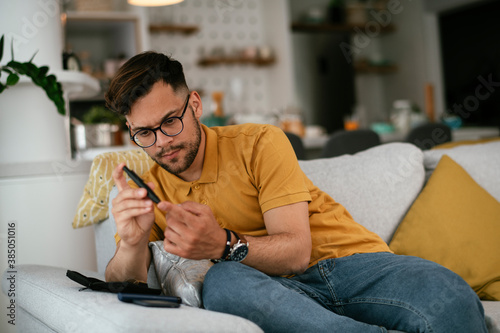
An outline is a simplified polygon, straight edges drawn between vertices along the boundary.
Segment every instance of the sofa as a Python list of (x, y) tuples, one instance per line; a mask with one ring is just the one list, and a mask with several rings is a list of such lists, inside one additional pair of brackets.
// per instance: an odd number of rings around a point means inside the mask
[[(410, 254), (422, 251), (422, 255), (435, 254), (434, 245), (454, 241), (455, 229), (463, 230), (459, 225), (448, 230), (449, 238), (440, 231), (434, 232), (432, 228), (441, 223), (450, 224), (439, 210), (450, 203), (439, 203), (441, 197), (449, 197), (460, 191), (454, 187), (462, 177), (441, 167), (442, 160), (456, 164), (475, 190), (466, 189), (475, 196), (465, 200), (481, 200), (477, 205), (489, 204), (494, 207), (484, 214), (496, 214), (500, 205), (500, 141), (491, 142), (423, 151), (408, 143), (387, 143), (355, 154), (323, 159), (299, 161), (301, 167), (313, 182), (346, 207), (357, 221), (380, 236), (397, 253)], [(16, 323), (19, 332), (231, 332), (261, 332), (260, 328), (249, 320), (231, 315), (213, 312), (200, 308), (183, 304), (180, 308), (149, 308), (120, 302), (115, 294), (88, 290), (79, 291), (83, 287), (66, 277), (66, 268), (35, 265), (22, 265), (17, 267), (16, 294), (17, 314)], [(94, 161), (89, 179), (75, 217), (74, 227), (94, 227), (99, 269), (95, 272), (79, 271), (85, 275), (103, 279), (105, 267), (115, 250), (114, 234), (116, 229), (110, 210), (110, 201), (117, 192), (109, 178), (113, 166), (124, 159), (139, 173), (146, 171), (151, 162), (140, 150), (120, 153), (119, 158), (111, 153), (100, 155)], [(481, 280), (477, 292), (486, 297), (483, 301), (488, 332), (500, 332), (500, 302), (493, 300), (500, 283), (500, 265), (489, 269), (488, 284)], [(498, 233), (492, 236), (488, 225), (480, 225), (481, 239), (473, 235), (465, 241), (470, 253), (476, 248), (489, 253), (477, 253), (478, 257), (488, 257), (480, 263), (484, 266), (494, 265), (500, 256), (499, 247), (488, 239), (498, 238)], [(441, 176), (452, 175), (453, 194), (438, 192), (438, 198), (432, 196), (431, 186), (438, 169)], [(493, 219), (500, 225), (500, 214), (475, 220), (473, 216), (465, 222), (475, 225), (487, 220), (495, 227)], [(151, 288), (160, 288), (153, 264), (149, 270), (148, 283)], [(469, 268), (467, 260), (454, 259), (460, 261), (466, 275), (476, 270), (474, 261)], [(434, 209), (439, 218), (419, 218), (421, 206), (426, 213)], [(3, 293), (8, 294), (7, 271), (2, 280)], [(461, 254), (459, 250), (450, 249), (451, 253), (444, 254), (445, 259)], [(447, 301), (437, 295), (433, 307)], [(439, 190), (449, 187), (438, 182), (435, 187)], [(432, 237), (442, 237), (432, 244)], [(105, 175), (97, 174), (105, 168)], [(429, 232), (424, 237), (418, 232)], [(471, 283), (476, 283), (474, 275)], [(461, 216), (468, 213), (460, 211)], [(405, 249), (407, 243), (412, 245)]]

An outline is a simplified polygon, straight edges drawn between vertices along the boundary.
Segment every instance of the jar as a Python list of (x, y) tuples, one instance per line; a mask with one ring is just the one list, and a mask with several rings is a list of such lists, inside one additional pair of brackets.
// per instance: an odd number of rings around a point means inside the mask
[(393, 102), (393, 106), (390, 117), (391, 122), (397, 132), (408, 133), (411, 127), (411, 120), (412, 106), (410, 100), (397, 100)]

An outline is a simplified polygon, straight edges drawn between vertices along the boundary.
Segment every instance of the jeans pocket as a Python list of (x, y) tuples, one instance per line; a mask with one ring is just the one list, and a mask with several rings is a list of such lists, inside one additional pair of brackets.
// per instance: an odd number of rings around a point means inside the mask
[(334, 270), (336, 264), (335, 260), (337, 259), (326, 259), (319, 262), (318, 265), (320, 271), (323, 276), (328, 275)]

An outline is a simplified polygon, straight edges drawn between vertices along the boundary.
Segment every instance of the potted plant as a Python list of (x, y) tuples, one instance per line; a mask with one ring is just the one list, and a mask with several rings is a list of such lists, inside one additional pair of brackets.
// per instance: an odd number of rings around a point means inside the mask
[[(65, 116), (66, 112), (65, 103), (63, 95), (62, 85), (57, 80), (56, 75), (47, 75), (50, 67), (46, 66), (38, 67), (32, 62), (36, 54), (36, 52), (28, 62), (19, 62), (14, 60), (14, 49), (12, 44), (11, 47), (11, 59), (6, 65), (0, 66), (0, 78), (3, 72), (8, 75), (5, 83), (0, 82), (0, 94), (9, 87), (16, 85), (19, 81), (21, 75), (25, 75), (31, 78), (32, 82), (36, 85), (41, 87), (46, 93), (48, 97), (56, 106), (58, 113)], [(0, 39), (0, 61), (2, 60), (4, 47), (4, 34)]]
[(73, 133), (75, 137), (76, 146), (77, 150), (83, 150), (95, 147), (106, 147), (119, 145), (123, 145), (122, 132), (126, 128), (125, 123), (125, 118), (113, 112), (102, 105), (94, 105), (82, 116), (80, 120), (72, 117)]

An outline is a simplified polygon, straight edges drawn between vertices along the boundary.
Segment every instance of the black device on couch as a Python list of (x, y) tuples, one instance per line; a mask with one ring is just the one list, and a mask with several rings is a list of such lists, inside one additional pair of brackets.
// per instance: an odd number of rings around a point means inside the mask
[(123, 302), (132, 303), (139, 305), (150, 307), (161, 307), (178, 308), (182, 302), (182, 298), (174, 296), (155, 295), (151, 295), (128, 293), (118, 293), (118, 299)]

